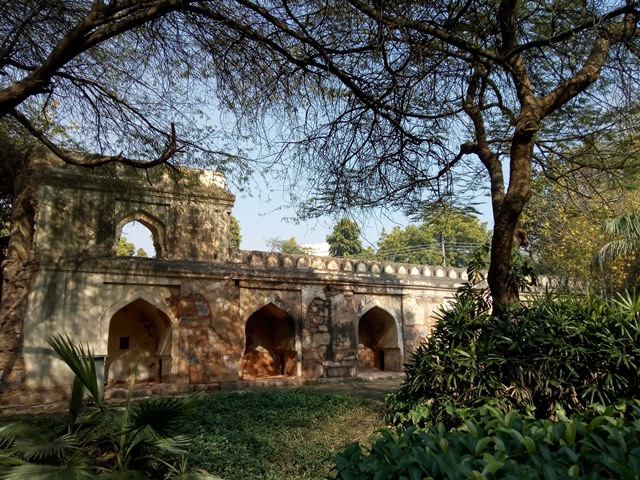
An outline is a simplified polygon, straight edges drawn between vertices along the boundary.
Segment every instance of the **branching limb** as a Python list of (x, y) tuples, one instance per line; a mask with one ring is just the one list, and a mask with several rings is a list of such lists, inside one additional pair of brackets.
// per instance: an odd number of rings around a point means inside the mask
[(171, 123), (171, 132), (169, 140), (166, 147), (157, 158), (147, 161), (131, 159), (125, 156), (121, 153), (113, 156), (101, 155), (83, 155), (78, 153), (66, 152), (49, 139), (42, 131), (35, 126), (20, 112), (14, 108), (10, 113), (16, 120), (45, 146), (66, 163), (73, 165), (85, 167), (96, 167), (112, 163), (118, 163), (132, 167), (145, 169), (166, 163), (176, 155), (180, 150), (177, 145), (177, 141), (175, 129), (175, 125)]

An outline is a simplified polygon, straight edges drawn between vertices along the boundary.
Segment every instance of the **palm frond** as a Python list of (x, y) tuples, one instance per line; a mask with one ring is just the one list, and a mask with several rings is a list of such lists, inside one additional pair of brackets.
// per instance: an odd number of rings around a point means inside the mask
[(11, 423), (0, 428), (0, 443), (5, 450), (12, 456), (29, 461), (55, 461), (55, 463), (60, 464), (77, 448), (77, 443), (76, 438), (72, 435), (64, 435), (51, 438), (41, 433), (32, 426), (25, 423)]
[(0, 427), (0, 448), (6, 448), (11, 446), (14, 442), (16, 438), (24, 434), (29, 431), (34, 430), (32, 426), (26, 423), (22, 422), (13, 422)]
[(59, 466), (45, 465), (39, 465), (27, 463), (10, 467), (0, 473), (0, 480), (87, 480), (95, 478), (85, 460), (78, 457), (70, 460), (67, 464)]
[(618, 239), (620, 240), (615, 240), (608, 243), (597, 252), (592, 262), (592, 265), (597, 268), (602, 268), (607, 263), (620, 257), (633, 254), (639, 250), (640, 244), (640, 240)]
[(170, 436), (172, 432), (179, 423), (179, 421), (192, 413), (196, 407), (200, 392), (195, 392), (188, 396), (181, 398), (158, 398), (148, 399), (141, 402), (134, 407), (131, 418), (132, 429), (140, 429), (149, 427), (160, 436)]
[(156, 448), (163, 451), (174, 454), (182, 454), (186, 453), (186, 448), (190, 445), (191, 441), (190, 437), (186, 435), (175, 435), (177, 436), (162, 438), (157, 438), (150, 443)]
[(24, 432), (16, 438), (11, 449), (20, 457), (28, 461), (55, 461), (59, 464), (75, 450), (77, 449), (77, 439), (72, 435), (65, 435), (49, 438), (34, 429), (30, 431)]
[(68, 424), (70, 428), (75, 424), (82, 409), (84, 396), (85, 388), (81, 380), (76, 376), (74, 379), (72, 386), (72, 390), (68, 408)]
[(68, 336), (56, 335), (47, 340), (54, 350), (69, 367), (86, 389), (92, 399), (98, 406), (102, 406), (102, 400), (98, 386), (98, 379), (92, 353), (89, 348), (85, 349), (82, 345), (78, 346), (74, 345)]
[(4, 468), (0, 470), (1, 472), (5, 469), (12, 466), (21, 465), (29, 463), (15, 456), (1, 454), (0, 457), (0, 466)]
[(603, 225), (602, 229), (605, 234), (610, 237), (622, 237), (627, 239), (639, 241), (640, 239), (640, 215), (634, 213), (607, 220)]
[(101, 474), (96, 477), (102, 480), (147, 480), (148, 478), (144, 473), (136, 470), (115, 470), (117, 471), (112, 471)]

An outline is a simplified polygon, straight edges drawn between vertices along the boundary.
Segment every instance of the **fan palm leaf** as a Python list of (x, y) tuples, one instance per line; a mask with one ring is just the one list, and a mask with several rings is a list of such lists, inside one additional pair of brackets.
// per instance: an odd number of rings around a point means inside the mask
[(592, 262), (594, 267), (601, 268), (607, 263), (621, 257), (637, 253), (640, 249), (640, 215), (636, 214), (629, 214), (613, 219), (607, 220), (602, 227), (603, 232), (610, 238), (619, 237), (609, 242), (596, 253)]
[(0, 472), (0, 480), (86, 480), (96, 478), (86, 461), (79, 457), (73, 457), (65, 465), (42, 465), (27, 463), (12, 466)]
[[(120, 480), (147, 479), (149, 466), (163, 465), (173, 474), (185, 475), (186, 467), (177, 469), (174, 465), (179, 455), (184, 454), (190, 440), (187, 436), (175, 434), (179, 422), (195, 410), (200, 391), (183, 398), (155, 398), (136, 403), (132, 400), (135, 374), (130, 379), (127, 400), (124, 407), (113, 407), (103, 402), (100, 394), (94, 359), (89, 348), (74, 345), (68, 336), (58, 335), (49, 339), (49, 344), (75, 374), (65, 435), (42, 434), (27, 424), (17, 423), (0, 427), (0, 480), (81, 480), (93, 478)], [(98, 407), (87, 415), (83, 403), (85, 391)], [(185, 479), (214, 479), (204, 472), (181, 477)], [(108, 454), (96, 456), (96, 452), (104, 453), (105, 447), (109, 450)]]
[(195, 409), (197, 405), (196, 400), (200, 395), (200, 392), (195, 392), (186, 397), (180, 398), (156, 398), (144, 400), (137, 404), (133, 409), (131, 416), (131, 428), (135, 430), (149, 427), (161, 437), (171, 436), (181, 420), (189, 416)]
[[(75, 345), (67, 335), (55, 335), (47, 341), (53, 349), (70, 368), (87, 391), (91, 398), (98, 406), (102, 408), (102, 400), (98, 386), (98, 379), (95, 364), (91, 350), (80, 345)], [(77, 402), (77, 393), (74, 387), (74, 396)]]
[(14, 423), (3, 426), (0, 430), (0, 437), (5, 448), (13, 455), (30, 462), (54, 461), (59, 464), (63, 462), (65, 458), (69, 457), (77, 448), (77, 442), (75, 436), (68, 434), (51, 438), (41, 433), (31, 426), (23, 423)]

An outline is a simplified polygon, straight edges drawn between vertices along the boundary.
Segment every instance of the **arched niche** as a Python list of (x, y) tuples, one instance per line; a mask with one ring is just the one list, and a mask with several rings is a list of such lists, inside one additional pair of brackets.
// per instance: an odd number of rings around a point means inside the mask
[(136, 382), (158, 382), (167, 381), (171, 370), (171, 323), (166, 313), (143, 298), (137, 298), (116, 311), (110, 319), (107, 346), (107, 357), (105, 365), (107, 384), (115, 384), (128, 382), (132, 372), (136, 371)]
[(245, 328), (245, 347), (241, 365), (241, 374), (243, 379), (248, 379), (275, 376), (296, 376), (298, 369), (298, 355), (296, 349), (296, 332), (295, 323), (284, 310), (272, 303), (269, 303), (255, 312), (248, 318)]
[(136, 210), (121, 217), (117, 222), (115, 234), (115, 241), (118, 242), (122, 234), (123, 227), (132, 222), (138, 222), (150, 231), (152, 239), (156, 258), (166, 258), (166, 237), (165, 226), (160, 220), (146, 212), (140, 210)]
[(375, 306), (362, 315), (358, 323), (358, 371), (402, 371), (402, 357), (395, 319), (389, 312), (379, 307)]

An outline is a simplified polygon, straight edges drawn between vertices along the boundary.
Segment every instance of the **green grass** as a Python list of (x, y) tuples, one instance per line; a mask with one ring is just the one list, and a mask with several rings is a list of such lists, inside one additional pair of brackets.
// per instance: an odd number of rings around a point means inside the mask
[[(280, 390), (255, 390), (244, 392), (212, 392), (198, 397), (196, 410), (180, 427), (178, 433), (188, 434), (192, 439), (187, 458), (190, 470), (203, 469), (226, 480), (245, 479), (277, 480), (320, 479), (330, 476), (334, 455), (355, 441), (369, 445), (376, 429), (384, 425), (384, 406), (381, 395), (369, 391), (364, 386), (353, 389), (347, 393), (321, 392), (307, 388)], [(39, 431), (54, 431), (64, 424), (66, 414), (59, 412), (40, 413), (32, 412), (0, 417), (0, 426), (19, 419), (35, 425)]]
[(320, 479), (329, 474), (334, 454), (354, 441), (367, 443), (376, 428), (383, 426), (382, 402), (339, 394), (320, 393), (304, 389), (220, 393), (203, 396), (197, 411), (184, 426), (183, 432), (192, 435), (193, 441), (189, 454), (190, 466), (194, 468), (202, 468), (227, 480), (255, 478), (267, 480)]

